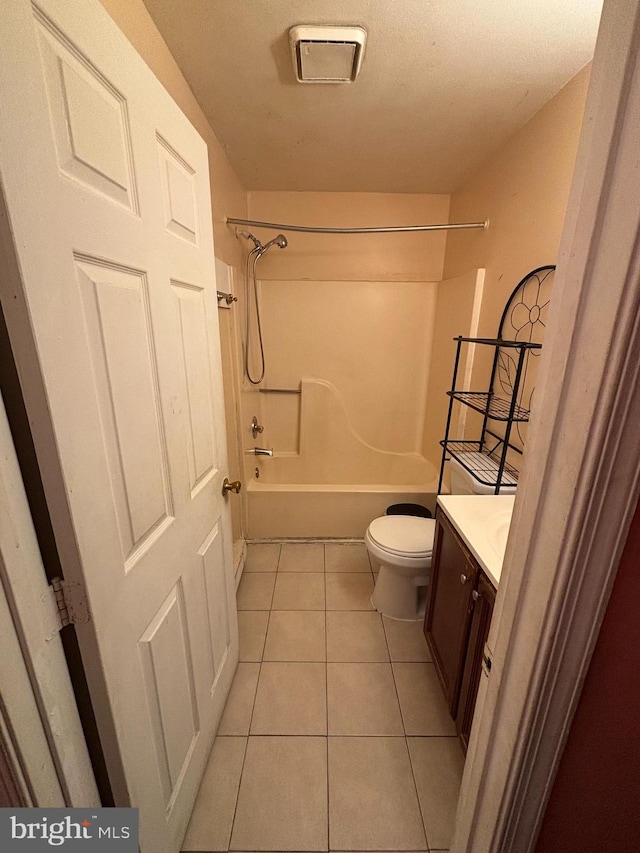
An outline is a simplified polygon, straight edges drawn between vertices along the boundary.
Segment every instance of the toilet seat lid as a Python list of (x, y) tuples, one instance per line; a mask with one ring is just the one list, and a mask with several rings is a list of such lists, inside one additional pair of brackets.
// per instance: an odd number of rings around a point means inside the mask
[(369, 535), (374, 543), (386, 551), (399, 556), (405, 555), (419, 557), (429, 557), (432, 552), (436, 520), (413, 516), (390, 515), (377, 518), (372, 521), (368, 529)]

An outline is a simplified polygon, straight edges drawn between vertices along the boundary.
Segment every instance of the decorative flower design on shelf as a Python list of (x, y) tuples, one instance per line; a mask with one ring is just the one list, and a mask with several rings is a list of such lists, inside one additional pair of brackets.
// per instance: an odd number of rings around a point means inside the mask
[[(508, 334), (506, 329), (503, 329), (503, 337), (509, 337), (515, 340), (537, 343), (543, 342), (546, 325), (547, 312), (549, 304), (554, 270), (547, 268), (542, 271), (532, 274), (526, 279), (512, 298), (508, 315), (509, 324), (514, 334)], [(530, 355), (539, 356), (541, 350), (532, 350)]]
[[(543, 343), (546, 329), (548, 311), (554, 279), (555, 267), (544, 267), (528, 275), (513, 293), (506, 307), (499, 331), (499, 338), (531, 343)], [(503, 348), (499, 350), (496, 377), (499, 389), (505, 396), (510, 397), (513, 391), (517, 374), (518, 351)], [(535, 391), (535, 371), (529, 371), (529, 361), (531, 357), (537, 358), (541, 353), (540, 348), (525, 351), (517, 403), (530, 411)], [(523, 425), (517, 423), (516, 427), (519, 438), (524, 443)]]

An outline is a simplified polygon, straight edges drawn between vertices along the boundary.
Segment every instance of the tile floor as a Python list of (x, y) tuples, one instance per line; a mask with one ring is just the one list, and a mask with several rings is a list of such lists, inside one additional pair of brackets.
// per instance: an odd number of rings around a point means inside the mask
[(419, 624), (382, 618), (369, 603), (375, 579), (364, 544), (265, 544), (249, 545), (246, 567), (238, 590), (240, 661), (184, 843), (184, 851), (399, 851), (440, 851), (449, 848), (464, 761)]

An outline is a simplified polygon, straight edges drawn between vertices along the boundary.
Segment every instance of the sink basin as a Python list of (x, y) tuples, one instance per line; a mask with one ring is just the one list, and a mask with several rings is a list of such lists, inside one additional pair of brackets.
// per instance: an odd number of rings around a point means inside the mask
[(511, 510), (504, 510), (494, 514), (488, 519), (486, 529), (489, 544), (494, 552), (501, 560), (503, 559), (511, 521)]
[(499, 495), (495, 496), (477, 495), (440, 495), (438, 499), (438, 505), (447, 516), (470, 552), (475, 558), (496, 590), (499, 584), (515, 499), (515, 495)]

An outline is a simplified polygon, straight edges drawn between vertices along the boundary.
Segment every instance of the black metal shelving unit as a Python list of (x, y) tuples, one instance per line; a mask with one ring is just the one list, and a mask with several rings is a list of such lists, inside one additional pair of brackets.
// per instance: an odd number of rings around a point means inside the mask
[[(530, 358), (540, 354), (546, 317), (555, 266), (549, 265), (533, 270), (519, 282), (507, 302), (501, 318), (497, 338), (484, 338), (458, 337), (453, 373), (445, 435), (440, 443), (443, 449), (438, 488), (441, 494), (445, 464), (451, 456), (481, 483), (499, 493), (501, 486), (517, 486), (519, 472), (512, 462), (507, 460), (510, 451), (522, 455), (524, 440), (520, 425), (528, 422), (534, 387), (528, 387), (526, 382)], [(493, 347), (492, 367), (487, 390), (480, 391), (458, 388), (458, 376), (463, 346)], [(479, 437), (475, 440), (452, 438), (450, 432), (455, 401), (483, 415)], [(515, 427), (517, 442), (512, 441)]]

